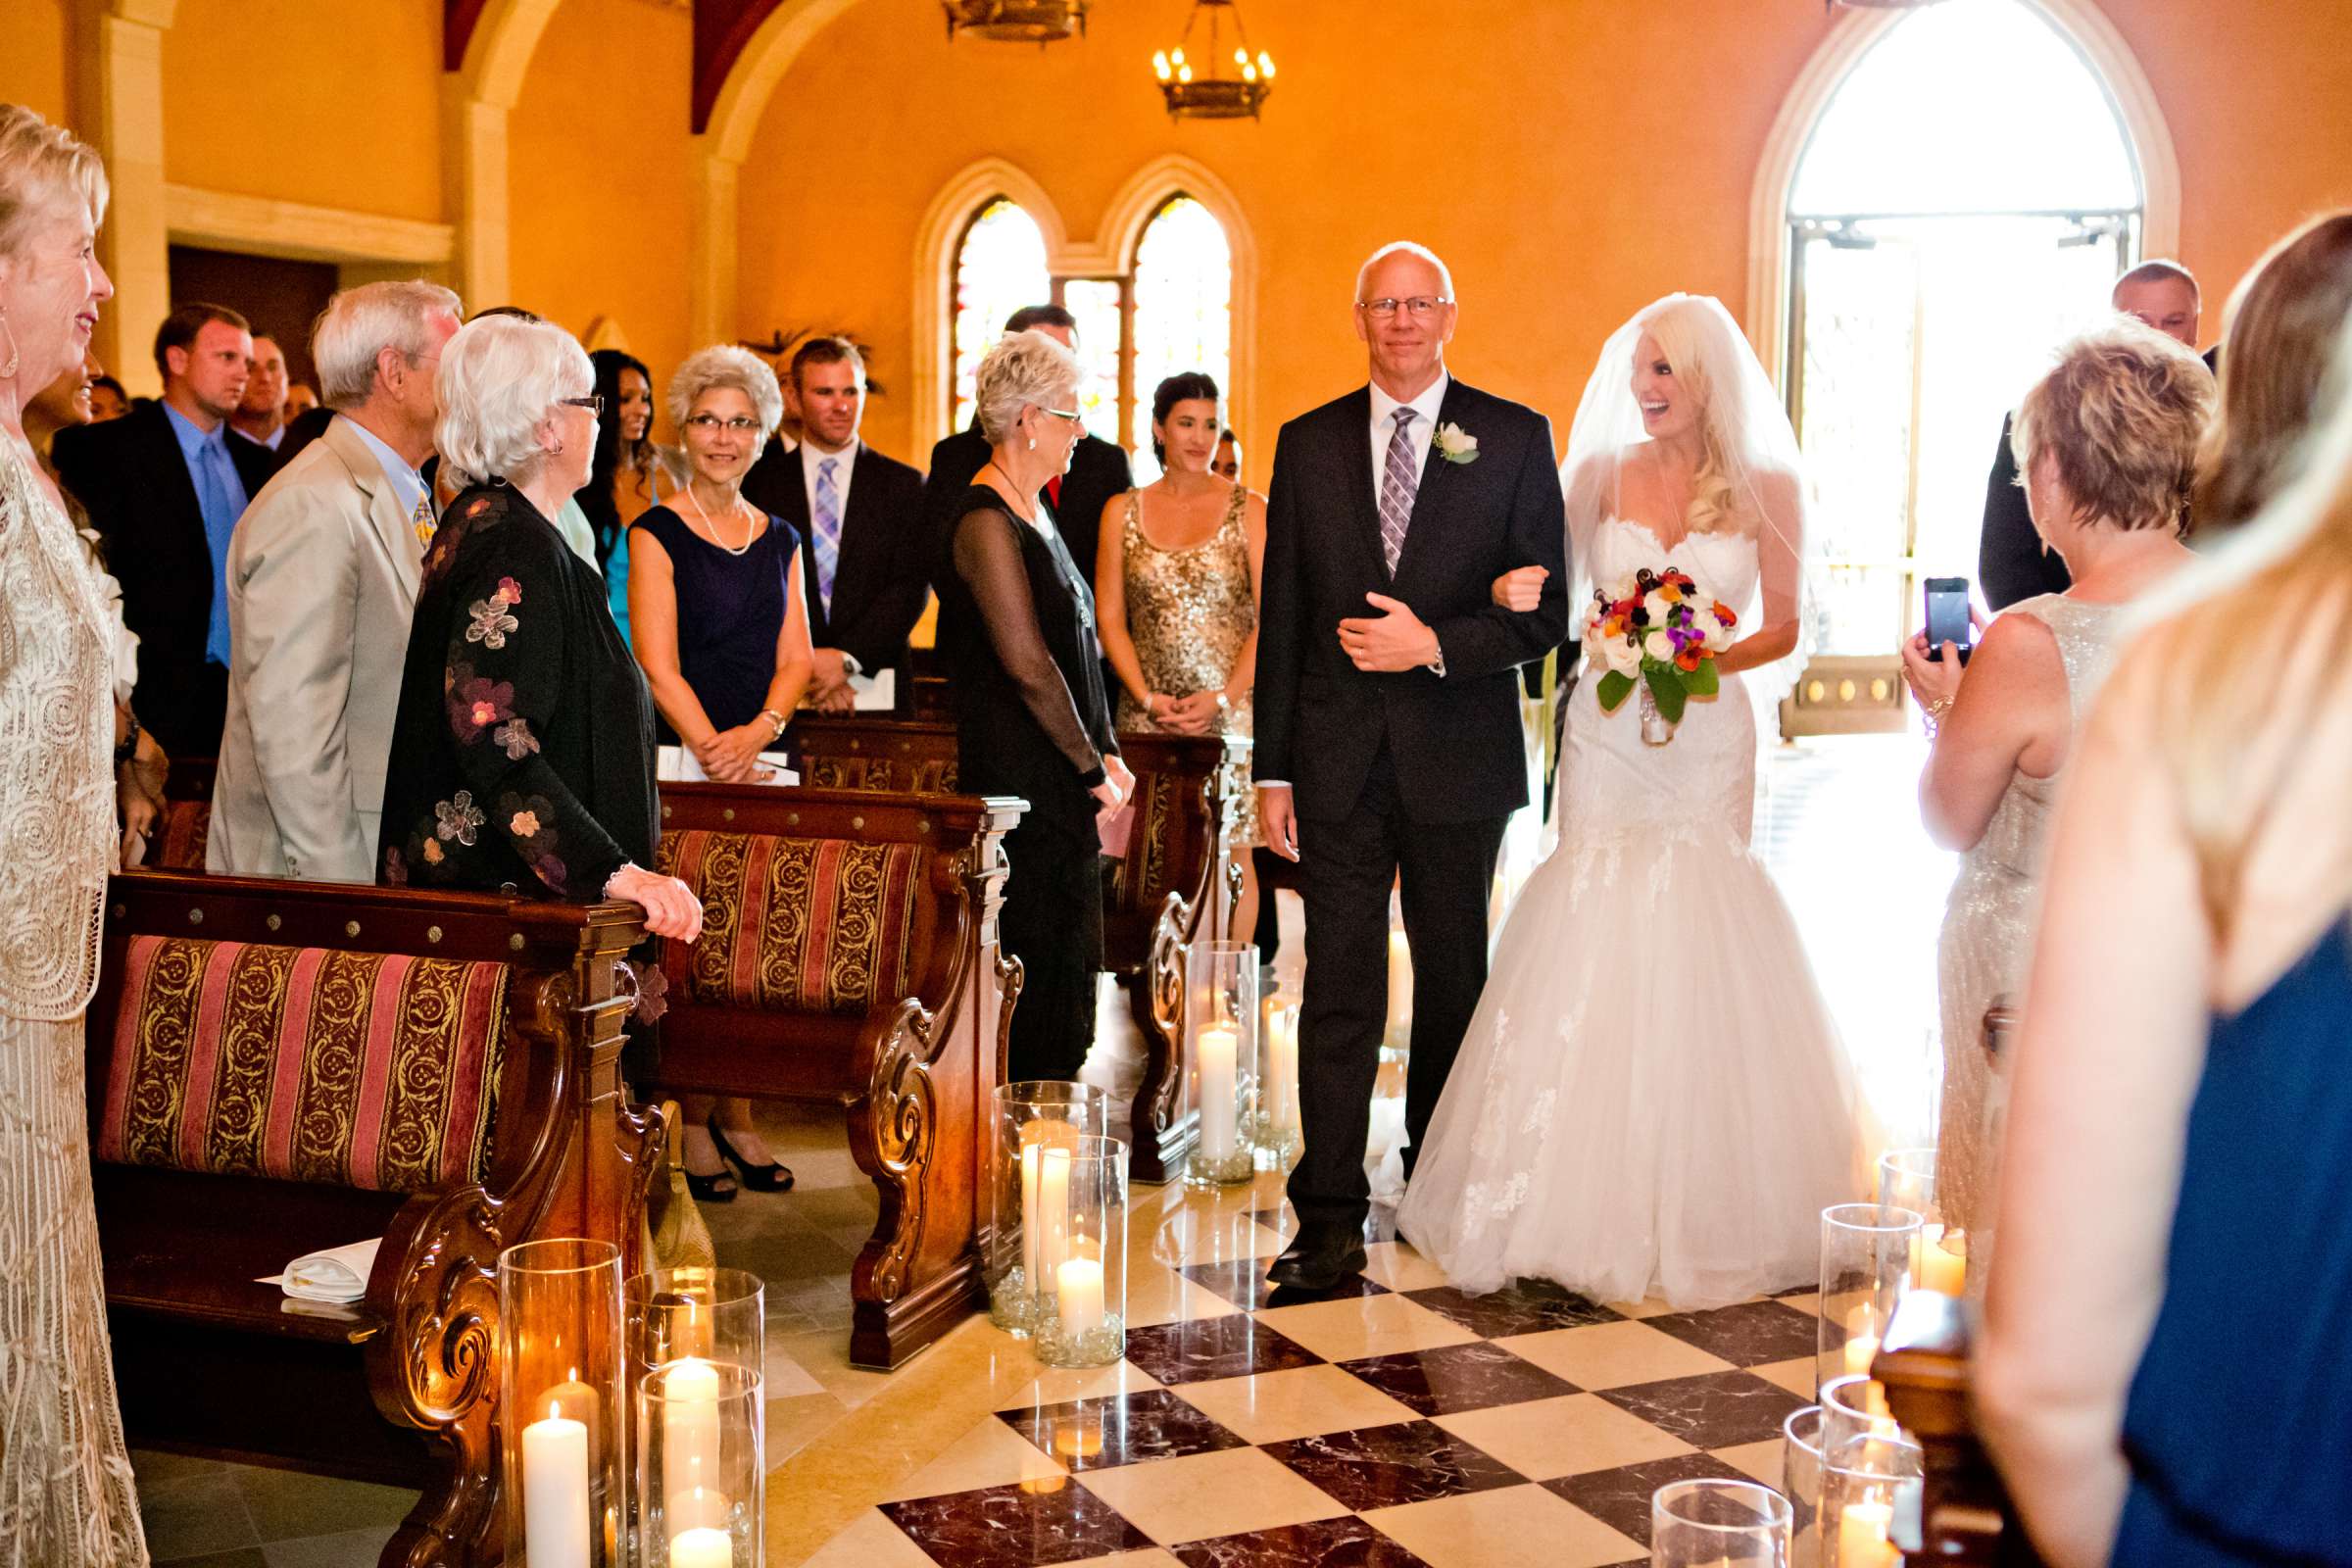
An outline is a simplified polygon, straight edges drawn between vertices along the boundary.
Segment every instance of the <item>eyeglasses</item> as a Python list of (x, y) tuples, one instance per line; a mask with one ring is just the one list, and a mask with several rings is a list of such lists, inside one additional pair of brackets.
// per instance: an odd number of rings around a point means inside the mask
[(1077, 411), (1063, 411), (1040, 406), (1040, 412), (1069, 422), (1074, 425), (1083, 422), (1083, 414)]
[(586, 409), (593, 415), (601, 416), (604, 408), (605, 400), (601, 394), (591, 394), (584, 396), (559, 399), (561, 405)]
[(759, 429), (759, 421), (751, 416), (737, 416), (723, 418), (711, 414), (705, 413), (692, 416), (685, 421), (686, 425), (706, 435), (714, 434), (721, 430), (737, 434), (749, 434)]
[(1359, 308), (1375, 318), (1394, 318), (1400, 308), (1416, 318), (1427, 317), (1440, 308), (1453, 303), (1450, 299), (1439, 296), (1415, 296), (1405, 299), (1382, 298), (1358, 302)]

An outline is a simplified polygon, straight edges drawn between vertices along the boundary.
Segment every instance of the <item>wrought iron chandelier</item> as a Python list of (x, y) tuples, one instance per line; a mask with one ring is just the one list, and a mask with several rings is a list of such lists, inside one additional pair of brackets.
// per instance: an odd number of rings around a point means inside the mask
[(994, 41), (1049, 43), (1083, 34), (1092, 0), (942, 0), (951, 41), (959, 29)]
[[(1181, 40), (1174, 50), (1154, 53), (1153, 65), (1171, 119), (1257, 119), (1260, 105), (1270, 93), (1276, 66), (1266, 51), (1250, 52), (1237, 0), (1195, 0)], [(1190, 48), (1204, 13), (1207, 20), (1207, 45), (1198, 64)], [(1222, 29), (1228, 14), (1235, 33), (1229, 69)]]

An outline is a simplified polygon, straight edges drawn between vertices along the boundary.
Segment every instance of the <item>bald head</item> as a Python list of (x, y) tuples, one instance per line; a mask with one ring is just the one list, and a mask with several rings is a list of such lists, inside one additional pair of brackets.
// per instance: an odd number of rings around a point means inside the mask
[(2128, 270), (2116, 282), (2110, 299), (2115, 311), (2132, 317), (2192, 349), (2196, 348), (2201, 317), (2201, 295), (2196, 279), (2183, 266), (2167, 260), (2149, 260)]

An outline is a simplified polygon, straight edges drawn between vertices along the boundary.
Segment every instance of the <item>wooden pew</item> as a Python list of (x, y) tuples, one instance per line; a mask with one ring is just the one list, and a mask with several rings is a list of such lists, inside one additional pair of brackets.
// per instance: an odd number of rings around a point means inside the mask
[[(643, 934), (635, 909), (343, 885), (133, 871), (109, 884), (102, 978), (86, 1023), (93, 1181), (118, 1390), (131, 1443), (417, 1488), (421, 1496), (379, 1559), (389, 1568), (492, 1563), (500, 1556), (496, 1256), (515, 1241), (564, 1234), (619, 1242), (633, 1270), (662, 1125), (621, 1099), (619, 1026), (637, 988), (621, 959)], [(289, 1301), (275, 1285), (257, 1284), (302, 1253), (381, 1235), (384, 1239), (363, 1300), (345, 1307)]]
[(853, 1363), (895, 1368), (984, 1302), (980, 1262), (991, 1089), (1003, 1079), (1006, 1033), (1019, 983), (1018, 963), (999, 958), (995, 925), (1006, 867), (1000, 841), (1026, 806), (1014, 799), (677, 783), (663, 787), (661, 869), (685, 879), (705, 902), (706, 929), (697, 945), (663, 944), (668, 1011), (659, 1028), (659, 1064), (651, 1081), (663, 1094), (701, 1093), (819, 1102), (843, 1107), (853, 1156), (880, 1193), (880, 1216), (853, 1270)]
[[(1132, 1105), (1131, 1172), (1138, 1181), (1163, 1181), (1179, 1168), (1197, 1134), (1197, 1112), (1186, 1108), (1181, 1074), (1184, 947), (1194, 940), (1229, 940), (1242, 875), (1231, 850), (1236, 827), (1248, 811), (1248, 741), (1135, 733), (1119, 737), (1123, 755), (1138, 778), (1137, 816), (1127, 850), (1105, 879), (1104, 963), (1125, 990), (1147, 1057)], [(826, 788), (890, 792), (956, 787), (956, 725), (945, 719), (896, 720), (804, 713), (796, 719), (787, 745), (808, 784)]]
[(165, 811), (150, 842), (146, 865), (147, 869), (204, 871), (216, 772), (214, 758), (172, 759), (165, 782)]
[[(1949, 1298), (1927, 1292), (1910, 1292), (1898, 1305), (1871, 1370), (1886, 1389), (1890, 1409), (1900, 1425), (1923, 1448), (1925, 1480), (1918, 1557), (1972, 1568), (2039, 1568), (2039, 1562), (2015, 1516), (1999, 1475), (1975, 1429), (1972, 1396), (1971, 1340), (1965, 1306)], [(2015, 1036), (2018, 1013), (2002, 998), (1988, 1009), (1984, 1022), (1984, 1046), (1997, 1066)]]

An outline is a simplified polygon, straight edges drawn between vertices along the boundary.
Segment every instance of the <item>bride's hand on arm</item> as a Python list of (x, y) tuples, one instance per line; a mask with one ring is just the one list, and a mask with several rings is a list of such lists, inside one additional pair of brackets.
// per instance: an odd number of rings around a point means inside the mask
[(1530, 612), (1539, 607), (1544, 586), (1549, 574), (1546, 567), (1531, 564), (1508, 571), (1495, 578), (1491, 587), (1492, 601), (1500, 608), (1517, 612)]

